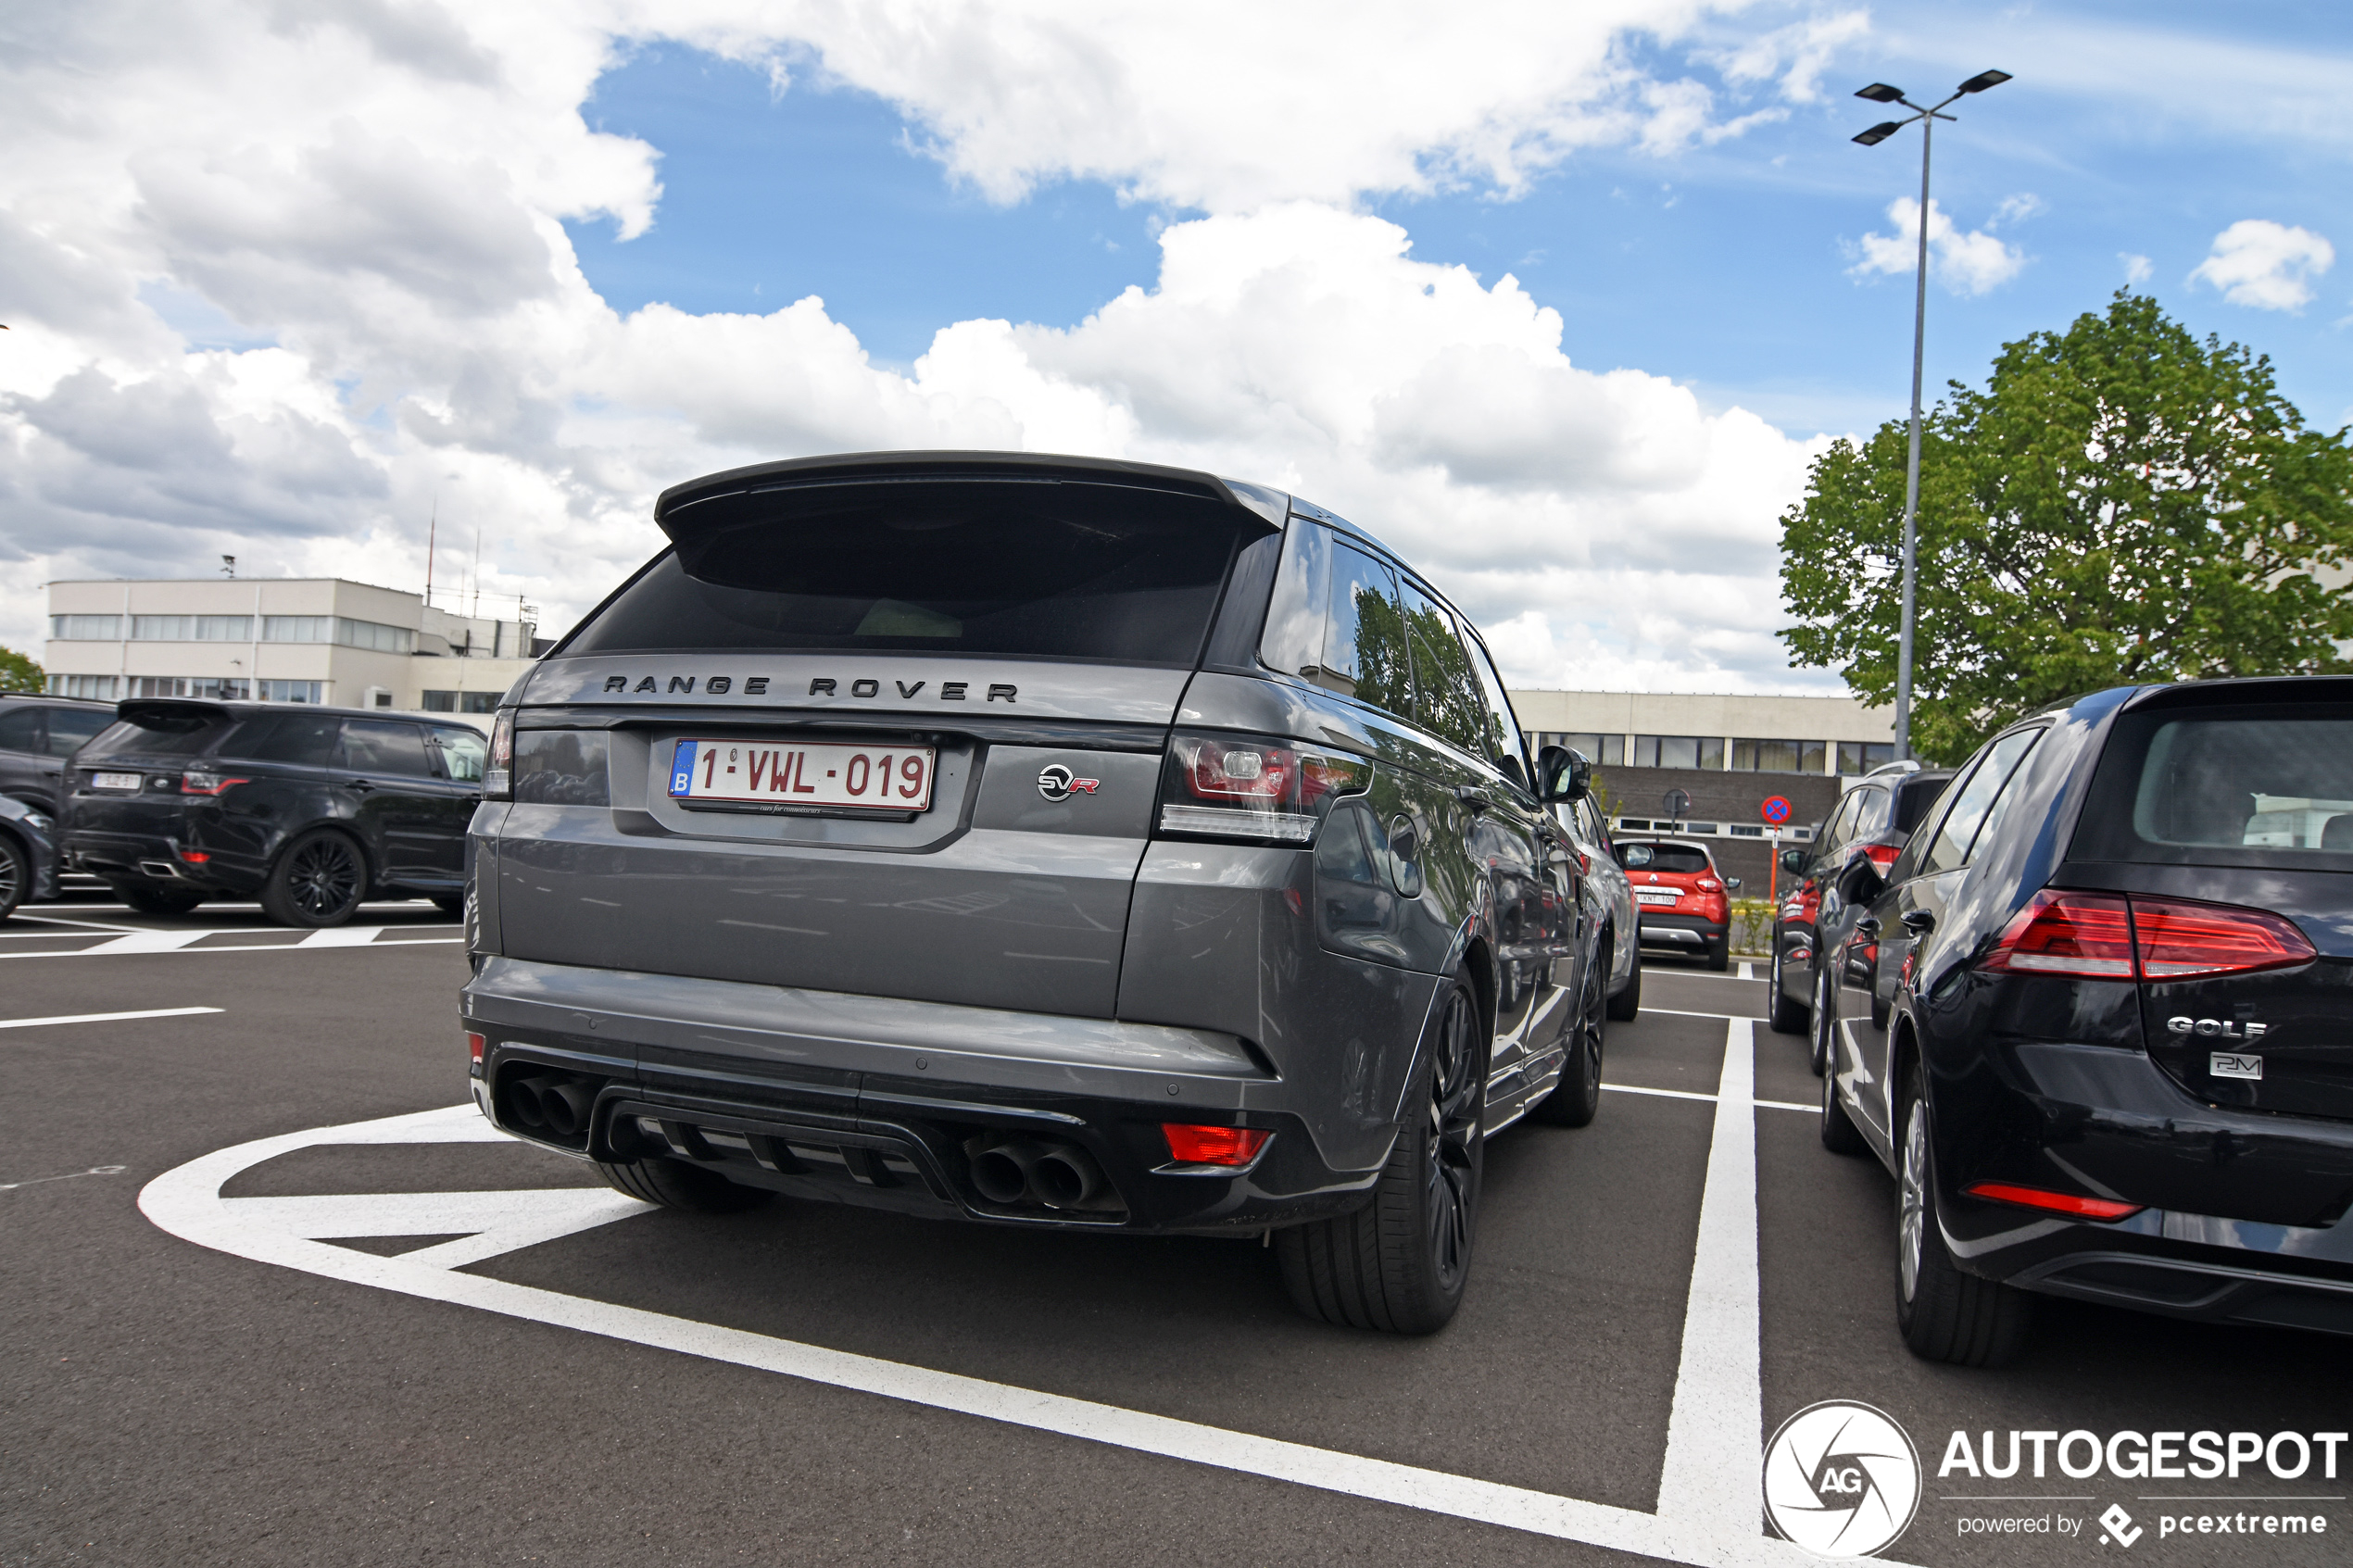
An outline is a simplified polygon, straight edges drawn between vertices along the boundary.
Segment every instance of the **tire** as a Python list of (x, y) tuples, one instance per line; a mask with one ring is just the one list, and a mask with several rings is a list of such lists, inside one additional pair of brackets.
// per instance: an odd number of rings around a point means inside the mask
[(1939, 1223), (1928, 1114), (1916, 1069), (1906, 1075), (1899, 1116), (1896, 1302), (1899, 1333), (1913, 1354), (1924, 1360), (1973, 1367), (2004, 1365), (2022, 1348), (2032, 1314), (2032, 1298), (2022, 1290), (1961, 1272), (1951, 1257)]
[(0, 833), (0, 922), (7, 920), (31, 891), (33, 879), (33, 870), (30, 857), (12, 835)]
[(369, 877), (365, 854), (348, 836), (331, 829), (315, 829), (296, 838), (280, 855), (265, 880), (258, 898), (265, 914), (279, 925), (319, 930), (346, 923), (351, 917), (368, 890)]
[(1718, 972), (1729, 971), (1730, 961), (1729, 935), (1705, 943), (1705, 960), (1709, 970)]
[(437, 909), (446, 914), (455, 916), (462, 916), (465, 909), (466, 896), (462, 893), (451, 894), (437, 894), (430, 896), (430, 900)]
[(1830, 971), (1817, 967), (1814, 979), (1814, 1002), (1811, 1010), (1809, 1066), (1816, 1075), (1820, 1076), (1826, 1073), (1831, 1057), (1831, 1048), (1838, 1024), (1832, 996), (1833, 983)]
[(1642, 962), (1639, 944), (1633, 954), (1629, 978), (1623, 989), (1608, 999), (1606, 1015), (1609, 1021), (1622, 1022), (1635, 1021), (1640, 1010), (1642, 975)]
[(1811, 1010), (1806, 1004), (1790, 1000), (1785, 992), (1782, 945), (1777, 935), (1771, 963), (1768, 1022), (1772, 1032), (1787, 1035), (1806, 1034)]
[(198, 907), (204, 897), (201, 894), (150, 883), (124, 881), (108, 884), (126, 905), (137, 912), (153, 916), (170, 916), (185, 914)]
[(1868, 1146), (1838, 1098), (1836, 1073), (1826, 1066), (1822, 1078), (1819, 1132), (1822, 1146), (1831, 1152), (1845, 1157), (1866, 1153)]
[(775, 1195), (766, 1190), (740, 1185), (713, 1172), (668, 1158), (650, 1158), (628, 1164), (596, 1162), (596, 1168), (611, 1188), (648, 1203), (697, 1213), (733, 1213), (765, 1206)]
[(1603, 947), (1580, 992), (1576, 1014), (1570, 1025), (1567, 1055), (1554, 1088), (1529, 1113), (1540, 1123), (1579, 1128), (1592, 1123), (1599, 1108), (1608, 999), (1605, 992), (1608, 949)]
[(1468, 981), (1460, 973), (1450, 982), (1412, 1080), (1406, 1117), (1369, 1203), (1352, 1213), (1277, 1231), (1273, 1239), (1284, 1282), (1296, 1307), (1306, 1315), (1344, 1327), (1422, 1336), (1443, 1328), (1459, 1307), (1471, 1260), (1483, 1162), (1483, 1115), (1488, 1053), (1483, 1022)]

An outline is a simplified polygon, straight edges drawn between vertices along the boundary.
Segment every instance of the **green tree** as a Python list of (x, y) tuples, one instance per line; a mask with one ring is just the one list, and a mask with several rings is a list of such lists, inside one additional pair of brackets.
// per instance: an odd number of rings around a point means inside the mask
[[(2353, 555), (2353, 453), (2346, 435), (2306, 430), (2299, 411), (2277, 392), (2269, 358), (2210, 336), (2202, 344), (2146, 297), (2120, 290), (2104, 314), (2084, 313), (2062, 334), (2039, 332), (2006, 345), (1983, 391), (1959, 384), (1923, 420), (1912, 742), (1923, 758), (1957, 761), (2006, 722), (2044, 705), (2120, 683), (2353, 670), (2337, 647), (2353, 634), (2353, 599), (2321, 577)], [(1896, 420), (1859, 445), (1842, 439), (1813, 464), (1806, 496), (1783, 516), (1782, 598), (1796, 623), (1781, 631), (1797, 664), (1837, 669), (1868, 705), (1894, 697), (1906, 425)]]
[(0, 690), (39, 691), (45, 687), (45, 675), (41, 667), (29, 657), (0, 646)]

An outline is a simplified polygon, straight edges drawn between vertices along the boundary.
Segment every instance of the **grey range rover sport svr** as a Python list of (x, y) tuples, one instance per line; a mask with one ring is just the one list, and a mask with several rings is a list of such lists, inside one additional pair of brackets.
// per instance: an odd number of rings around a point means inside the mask
[(505, 1131), (594, 1161), (614, 1187), (654, 1203), (707, 1210), (748, 1208), (775, 1193), (997, 1223), (1267, 1238), (1301, 1310), (1337, 1323), (1409, 1334), (1442, 1327), (1461, 1298), (1476, 1233), (1485, 1139), (1519, 1118), (1581, 1126), (1597, 1109), (1613, 932), (1585, 922), (1575, 850), (1544, 805), (1582, 796), (1583, 761), (1552, 747), (1533, 762), (1479, 636), (1425, 581), (1359, 528), (1283, 493), (1170, 467), (1012, 454), (896, 453), (786, 461), (717, 474), (665, 491), (655, 514), (672, 544), (585, 618), (508, 696), (469, 846), (471, 980), (461, 996), (477, 1103)]

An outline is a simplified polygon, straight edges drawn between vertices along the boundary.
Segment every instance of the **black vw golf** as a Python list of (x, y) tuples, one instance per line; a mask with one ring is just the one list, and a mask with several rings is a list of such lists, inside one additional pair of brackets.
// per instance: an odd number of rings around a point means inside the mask
[(480, 732), (460, 722), (429, 722), (386, 713), (259, 703), (140, 698), (120, 704), (117, 721), (76, 753), (69, 771), (64, 849), (69, 864), (105, 879), (133, 909), (158, 913), (183, 912), (212, 896), (258, 897), (266, 914), (282, 924), (315, 928), (343, 923), (367, 896), (427, 897), (452, 913), (464, 906), (464, 831), (482, 793), (487, 743)]
[(1824, 956), (1840, 983), (1826, 989), (1823, 1141), (1839, 1153), (1871, 1149), (1897, 1176), (1898, 1327), (1913, 1351), (1931, 1360), (1993, 1365), (2020, 1346), (2033, 1292), (2210, 1321), (2353, 1331), (2353, 680), (2308, 677), (2109, 690), (2012, 726), (1979, 751), (1915, 834), (1839, 949)]

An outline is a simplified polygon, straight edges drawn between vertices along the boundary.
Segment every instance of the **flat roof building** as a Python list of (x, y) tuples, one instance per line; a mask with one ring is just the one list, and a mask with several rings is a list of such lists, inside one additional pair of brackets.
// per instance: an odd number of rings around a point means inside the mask
[(339, 579), (199, 579), (57, 582), (48, 584), (50, 635), (43, 659), (51, 693), (107, 700), (142, 696), (211, 696), (419, 710), (488, 712), (547, 644), (536, 638), (532, 610), (520, 605), (515, 619), (457, 614), (427, 604), (422, 595)]

